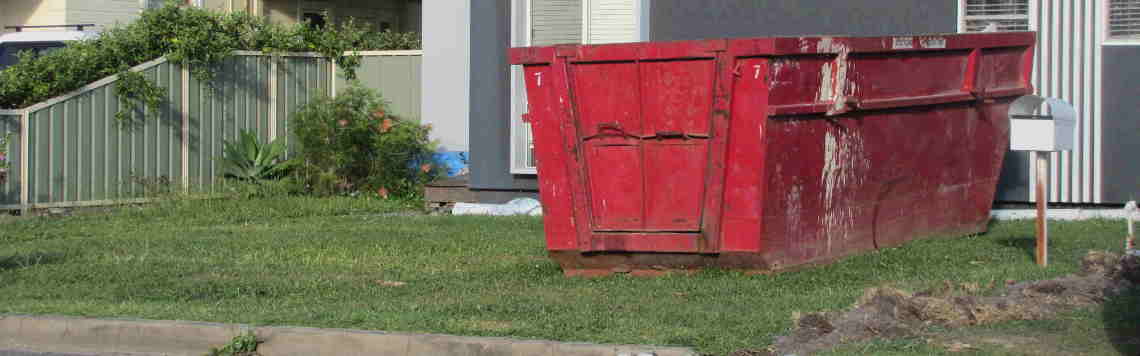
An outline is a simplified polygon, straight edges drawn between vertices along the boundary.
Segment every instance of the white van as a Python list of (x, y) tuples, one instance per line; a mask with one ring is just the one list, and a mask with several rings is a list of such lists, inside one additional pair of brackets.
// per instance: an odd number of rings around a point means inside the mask
[[(93, 23), (76, 25), (28, 26), (8, 26), (4, 29), (15, 30), (14, 32), (0, 34), (0, 71), (18, 62), (18, 53), (22, 51), (30, 51), (37, 56), (65, 46), (67, 42), (92, 38), (97, 35), (97, 31), (85, 31), (84, 27), (94, 27)], [(63, 28), (59, 30), (41, 30), (44, 29), (57, 29)], [(36, 29), (30, 31), (27, 29)]]

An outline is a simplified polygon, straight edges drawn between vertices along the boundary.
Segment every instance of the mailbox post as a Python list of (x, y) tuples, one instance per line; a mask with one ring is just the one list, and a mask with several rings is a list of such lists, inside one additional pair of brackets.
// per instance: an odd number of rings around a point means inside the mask
[[(1036, 202), (1037, 206), (1036, 251), (1036, 261), (1041, 266), (1047, 266), (1048, 262), (1047, 189), (1048, 183), (1048, 153), (1072, 150), (1074, 146), (1076, 121), (1076, 114), (1072, 106), (1059, 99), (1028, 95), (1016, 100), (1010, 107), (1009, 114), (1011, 122), (1010, 129), (1010, 149), (1016, 151), (1031, 151), (1036, 165)], [(1040, 114), (1043, 102), (1048, 109), (1048, 115)]]

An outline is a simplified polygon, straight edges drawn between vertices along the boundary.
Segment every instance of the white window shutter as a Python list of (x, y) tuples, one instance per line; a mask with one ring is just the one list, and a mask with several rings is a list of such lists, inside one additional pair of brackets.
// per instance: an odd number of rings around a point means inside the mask
[(987, 28), (998, 31), (1026, 31), (1030, 30), (1029, 13), (1029, 0), (965, 0), (963, 22), (963, 29), (967, 32), (979, 32), (987, 30)]
[(589, 15), (587, 27), (587, 32), (589, 36), (589, 43), (593, 44), (614, 43), (635, 42), (639, 39), (637, 7), (636, 0), (588, 0), (589, 6)]
[[(525, 14), (529, 15), (529, 46), (543, 46), (559, 44), (577, 44), (586, 43), (593, 44), (635, 42), (640, 40), (638, 2), (644, 0), (516, 0), (515, 4), (526, 4)], [(526, 107), (521, 68), (515, 67), (512, 73), (512, 111), (511, 174), (535, 174), (536, 158), (534, 154), (534, 144), (529, 125), (518, 118)], [(515, 29), (527, 27), (515, 25)]]
[(530, 16), (531, 26), (531, 45), (536, 46), (575, 43), (582, 43), (583, 13), (582, 8), (583, 0), (531, 0)]
[(1114, 39), (1129, 38), (1135, 39), (1140, 37), (1140, 0), (1109, 0), (1108, 19), (1108, 27), (1109, 37)]

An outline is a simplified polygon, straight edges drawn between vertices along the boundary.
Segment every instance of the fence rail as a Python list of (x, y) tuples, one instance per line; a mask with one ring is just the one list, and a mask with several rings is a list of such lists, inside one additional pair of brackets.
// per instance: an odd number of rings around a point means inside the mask
[[(141, 73), (167, 92), (158, 113), (139, 105), (124, 122), (115, 119), (120, 103), (116, 94), (117, 76), (102, 79), (71, 93), (18, 110), (0, 110), (0, 136), (8, 135), (5, 179), (0, 184), (0, 210), (97, 205), (145, 197), (148, 187), (166, 185), (205, 190), (213, 190), (221, 173), (214, 159), (222, 155), (222, 142), (236, 138), (242, 130), (254, 131), (262, 140), (283, 139), (290, 142), (290, 115), (316, 93), (334, 94), (347, 84), (330, 59), (311, 53), (291, 53), (272, 55), (242, 51), (222, 63), (213, 81), (205, 83), (189, 75), (189, 69), (161, 58), (130, 69)], [(355, 53), (363, 56), (357, 77), (367, 86), (379, 89), (390, 102), (393, 115), (418, 120), (420, 97), (420, 51), (370, 51)]]

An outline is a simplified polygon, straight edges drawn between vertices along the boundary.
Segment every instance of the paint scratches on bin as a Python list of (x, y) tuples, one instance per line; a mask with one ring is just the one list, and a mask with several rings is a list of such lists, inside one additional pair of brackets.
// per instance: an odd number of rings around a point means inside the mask
[(834, 93), (833, 91), (835, 86), (834, 79), (834, 74), (832, 68), (832, 62), (823, 63), (820, 73), (821, 80), (819, 89), (816, 98), (816, 102), (828, 102), (834, 100)]
[(802, 200), (803, 186), (801, 182), (796, 182), (787, 190), (786, 201), (787, 202), (785, 218), (785, 225), (788, 229), (787, 236), (800, 236), (801, 232), (801, 217), (805, 212)]
[(842, 46), (841, 44), (835, 43), (832, 37), (821, 37), (817, 43), (816, 47), (816, 51), (820, 53), (833, 53), (836, 49), (836, 45)]
[(848, 88), (847, 77), (849, 63), (848, 58), (849, 50), (844, 46), (838, 53), (833, 65), (831, 73), (825, 73), (821, 75), (826, 75), (830, 74), (833, 78), (833, 87), (831, 90), (831, 98), (832, 104), (826, 114), (830, 116), (841, 114), (848, 111), (848, 98), (853, 91), (854, 87)]
[(855, 88), (848, 83), (847, 75), (850, 63), (848, 58), (850, 50), (846, 44), (834, 41), (828, 37), (823, 37), (817, 44), (816, 50), (820, 53), (833, 53), (837, 56), (833, 61), (823, 64), (820, 71), (820, 85), (816, 97), (816, 102), (831, 102), (826, 114), (829, 116), (838, 115), (849, 111), (848, 104), (849, 98), (853, 93)]
[(770, 70), (770, 74), (768, 77), (768, 83), (770, 90), (774, 90), (778, 88), (796, 85), (799, 84), (795, 81), (789, 80), (780, 80), (780, 78), (784, 78), (783, 72), (794, 72), (800, 70), (800, 61), (794, 61), (783, 59), (776, 59), (771, 61)]
[(844, 241), (848, 240), (849, 234), (855, 227), (857, 202), (843, 201), (844, 197), (850, 198), (850, 194), (843, 193), (863, 184), (871, 162), (865, 155), (863, 137), (855, 130), (849, 130), (832, 126), (825, 132), (823, 145), (824, 149), (823, 166), (819, 177), (823, 185), (823, 199), (824, 210), (822, 226), (826, 237), (826, 254), (830, 255), (832, 251), (833, 239), (838, 238)]

